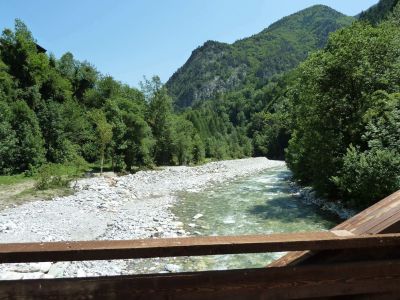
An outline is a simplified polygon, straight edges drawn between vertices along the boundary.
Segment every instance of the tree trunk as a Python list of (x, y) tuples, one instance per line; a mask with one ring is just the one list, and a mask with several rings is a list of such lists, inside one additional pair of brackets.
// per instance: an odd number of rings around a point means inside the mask
[(104, 150), (102, 150), (101, 153), (100, 169), (100, 172), (101, 176), (103, 174), (103, 170), (104, 156)]

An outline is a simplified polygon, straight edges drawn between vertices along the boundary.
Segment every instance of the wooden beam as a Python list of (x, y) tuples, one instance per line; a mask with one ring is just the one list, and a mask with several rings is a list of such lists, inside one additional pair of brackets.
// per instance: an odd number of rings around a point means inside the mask
[[(349, 231), (355, 235), (372, 234), (393, 233), (400, 232), (400, 191), (398, 191), (380, 201), (351, 218), (333, 228), (332, 230), (344, 230)], [(300, 252), (292, 252), (273, 262), (268, 266), (277, 266), (296, 265), (312, 261), (315, 254), (308, 251), (302, 251)]]
[(220, 299), (238, 300), (245, 299), (301, 299), (346, 296), (348, 300), (353, 295), (369, 295), (400, 294), (400, 261), (368, 261), (353, 263), (326, 265), (287, 267), (189, 273), (107, 277), (95, 278), (87, 278), (4, 281), (0, 282), (0, 299), (117, 299), (142, 299), (151, 300), (165, 299), (184, 300), (211, 299), (215, 300)]
[(331, 232), (317, 232), (313, 233), (301, 233), (279, 234), (260, 236), (238, 236), (182, 238), (166, 239), (155, 239), (124, 241), (99, 241), (77, 242), (33, 243), (0, 244), (0, 263), (15, 263), (49, 261), (72, 261), (95, 260), (125, 259), (163, 257), (192, 256), (249, 253), (257, 253), (308, 250), (328, 250), (362, 248), (375, 248), (400, 246), (400, 234), (370, 235), (355, 236), (342, 234), (338, 235)]

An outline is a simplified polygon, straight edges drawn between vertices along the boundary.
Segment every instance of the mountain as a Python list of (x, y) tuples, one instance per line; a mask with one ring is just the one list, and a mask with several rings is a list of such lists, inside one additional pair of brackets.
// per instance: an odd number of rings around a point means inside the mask
[(387, 16), (391, 13), (393, 9), (400, 1), (398, 0), (380, 0), (379, 3), (371, 7), (357, 16), (360, 20), (363, 20), (368, 21), (373, 24), (376, 24), (383, 20), (387, 18)]
[(324, 46), (327, 40), (329, 33), (352, 23), (354, 18), (346, 16), (326, 6), (316, 5), (279, 20), (261, 32), (248, 38), (239, 40), (232, 44), (222, 43), (215, 41), (208, 41), (202, 46), (194, 50), (186, 63), (165, 83), (171, 95), (175, 100), (178, 107), (190, 107), (194, 102), (211, 98), (219, 93), (228, 92), (239, 88), (246, 84), (253, 84), (262, 83), (272, 76), (294, 68), (302, 61), (306, 59), (309, 53)]

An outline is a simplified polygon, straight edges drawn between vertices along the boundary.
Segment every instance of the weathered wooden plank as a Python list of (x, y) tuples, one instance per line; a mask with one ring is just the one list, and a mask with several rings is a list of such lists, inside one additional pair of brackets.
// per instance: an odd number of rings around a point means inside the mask
[(173, 274), (166, 274), (88, 278), (37, 280), (0, 281), (0, 299), (144, 299), (148, 300), (157, 299), (195, 300), (200, 299), (227, 299), (231, 300), (252, 299), (301, 299), (345, 296), (347, 300), (353, 295), (376, 295), (400, 293), (400, 261), (383, 261), (375, 262), (363, 261), (365, 262), (327, 265), (238, 270)]
[(247, 236), (203, 237), (190, 238), (156, 239), (121, 241), (58, 242), (54, 243), (30, 243), (0, 244), (0, 263), (10, 263), (52, 261), (71, 261), (143, 258), (160, 257), (192, 256), (247, 253), (279, 252), (286, 251), (367, 248), (400, 246), (400, 234), (352, 236), (343, 235), (339, 236), (331, 232), (316, 232), (312, 233), (299, 233)]
[[(374, 234), (381, 233), (383, 228), (376, 228), (379, 224), (386, 223), (383, 227), (389, 226), (397, 222), (400, 222), (400, 191), (399, 191), (389, 196), (370, 207), (361, 212), (352, 218), (342, 223), (335, 227), (335, 229), (341, 229), (348, 230), (356, 234), (361, 234), (370, 233)], [(386, 222), (388, 219), (392, 219), (390, 223)], [(395, 216), (395, 218), (391, 217)]]
[[(370, 234), (391, 233), (400, 231), (400, 190), (380, 201), (351, 218), (333, 228), (332, 230), (346, 230), (351, 232), (356, 235)], [(297, 252), (293, 252), (286, 255), (270, 264), (269, 266), (276, 266), (296, 265), (306, 261), (311, 260), (314, 254), (309, 251), (299, 251)]]

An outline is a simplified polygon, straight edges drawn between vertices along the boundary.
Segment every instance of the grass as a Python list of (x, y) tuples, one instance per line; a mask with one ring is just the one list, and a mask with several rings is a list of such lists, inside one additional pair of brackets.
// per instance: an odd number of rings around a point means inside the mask
[(88, 170), (89, 166), (79, 167), (71, 165), (49, 164), (50, 165), (45, 165), (33, 171), (31, 176), (27, 176), (24, 174), (0, 176), (0, 210), (1, 210), (14, 205), (19, 205), (30, 201), (51, 199), (57, 196), (65, 196), (71, 194), (73, 190), (67, 185), (70, 181), (80, 177)]
[(10, 175), (0, 176), (0, 185), (12, 185), (20, 183), (31, 180), (33, 178), (28, 177), (23, 174), (20, 174), (16, 175)]
[[(37, 180), (38, 176), (37, 172), (32, 176), (28, 176), (23, 173), (15, 175), (1, 175), (0, 178), (0, 186), (3, 185), (13, 185), (33, 180)], [(67, 165), (57, 164), (56, 166), (57, 174), (67, 177), (79, 177), (83, 175), (85, 171), (88, 171), (92, 166), (88, 166), (82, 170), (78, 170), (76, 166), (71, 165)]]

